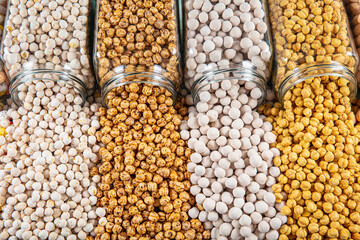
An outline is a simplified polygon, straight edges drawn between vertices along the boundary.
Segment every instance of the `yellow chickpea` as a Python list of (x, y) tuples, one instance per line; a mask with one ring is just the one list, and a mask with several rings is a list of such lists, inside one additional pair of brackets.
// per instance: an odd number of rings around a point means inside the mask
[[(276, 145), (281, 151), (281, 155), (277, 158), (276, 163), (282, 173), (278, 180), (278, 184), (276, 188), (276, 194), (286, 193), (287, 197), (286, 205), (281, 209), (281, 213), (288, 216), (288, 221), (283, 227), (279, 239), (321, 239), (325, 237), (332, 239), (356, 239), (355, 233), (359, 228), (360, 208), (354, 203), (360, 200), (360, 186), (353, 177), (360, 168), (360, 164), (356, 160), (360, 156), (353, 156), (359, 152), (356, 146), (359, 142), (358, 129), (353, 126), (353, 115), (350, 110), (349, 98), (344, 98), (350, 93), (341, 86), (345, 83), (340, 79), (335, 77), (312, 78), (292, 88), (285, 97), (284, 111), (279, 105), (274, 105), (272, 110), (267, 112), (277, 134), (277, 141)], [(294, 115), (294, 122), (287, 120), (286, 116), (291, 111)], [(287, 227), (291, 228), (291, 232), (286, 232)], [(299, 106), (304, 107), (299, 112)], [(355, 224), (350, 227), (350, 221)]]

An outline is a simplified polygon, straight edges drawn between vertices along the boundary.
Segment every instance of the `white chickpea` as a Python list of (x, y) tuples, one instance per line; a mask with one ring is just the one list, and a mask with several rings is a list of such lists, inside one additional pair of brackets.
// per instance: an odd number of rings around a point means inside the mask
[[(190, 216), (196, 218), (203, 222), (210, 222), (217, 233), (213, 239), (226, 239), (232, 235), (251, 239), (259, 234), (259, 239), (265, 239), (265, 232), (278, 227), (278, 222), (274, 221), (274, 227), (267, 222), (263, 223), (267, 216), (275, 217), (279, 209), (275, 207), (275, 197), (268, 187), (275, 183), (275, 179), (280, 173), (279, 169), (271, 165), (275, 154), (279, 154), (276, 149), (270, 151), (270, 144), (275, 141), (271, 126), (268, 122), (264, 122), (265, 117), (252, 110), (259, 100), (260, 89), (254, 84), (248, 82), (235, 80), (223, 80), (218, 83), (209, 85), (207, 90), (199, 93), (200, 99), (195, 108), (190, 106), (190, 115), (187, 124), (180, 125), (182, 140), (188, 140), (188, 146), (195, 151), (190, 158), (191, 162), (187, 166), (191, 175), (190, 180), (193, 185), (190, 191), (195, 197), (196, 202), (204, 207), (204, 211), (191, 210)], [(240, 226), (234, 226), (229, 223), (234, 220), (239, 220)]]
[[(32, 68), (36, 69), (47, 68), (59, 70), (68, 71), (80, 81), (91, 91), (94, 85), (95, 79), (90, 70), (89, 59), (89, 55), (84, 49), (88, 48), (86, 41), (82, 41), (87, 37), (89, 1), (84, 7), (77, 4), (71, 4), (71, 11), (63, 9), (68, 5), (66, 1), (57, 3), (56, 1), (37, 2), (34, 4), (24, 4), (19, 1), (9, 1), (9, 16), (5, 26), (6, 30), (4, 36), (6, 40), (4, 45), (5, 51), (4, 57), (6, 66), (10, 77), (14, 77), (17, 73), (30, 64)], [(21, 96), (20, 100), (25, 101), (24, 108), (29, 110), (29, 103), (34, 102), (33, 112), (39, 112), (40, 108), (38, 103), (47, 104), (48, 99), (36, 100), (32, 101), (31, 96)], [(52, 99), (51, 104), (55, 107), (59, 106), (59, 101), (63, 102), (64, 98), (59, 95), (57, 100)], [(51, 78), (57, 80), (60, 78), (54, 74), (41, 74), (43, 78)], [(40, 85), (35, 89), (38, 91), (43, 91), (44, 87)], [(57, 93), (61, 89), (55, 87)]]
[[(85, 239), (88, 234), (93, 235), (93, 224), (97, 224), (96, 216), (105, 216), (105, 210), (100, 208), (96, 212), (96, 185), (99, 181), (91, 183), (89, 171), (94, 164), (87, 160), (83, 153), (85, 149), (91, 156), (99, 151), (100, 147), (94, 141), (92, 148), (81, 146), (80, 142), (88, 139), (93, 136), (100, 125), (95, 122), (99, 119), (91, 109), (98, 109), (98, 106), (87, 103), (87, 109), (79, 107), (73, 103), (65, 102), (59, 91), (69, 94), (76, 95), (73, 89), (66, 87), (63, 83), (30, 82), (21, 87), (24, 98), (28, 99), (30, 108), (36, 99), (37, 90), (45, 91), (50, 101), (45, 103), (40, 101), (37, 106), (40, 107), (40, 111), (27, 111), (23, 108), (10, 108), (5, 116), (5, 120), (0, 120), (0, 127), (7, 127), (7, 137), (1, 140), (8, 153), (0, 152), (0, 193), (5, 197), (4, 201), (0, 198), (4, 221), (2, 228), (7, 234), (0, 235), (0, 239), (51, 239)], [(64, 144), (58, 145), (57, 141), (68, 137), (73, 138), (73, 131), (65, 132), (67, 127), (65, 121), (57, 121), (53, 118), (60, 116), (54, 113), (67, 109), (77, 111), (76, 117), (73, 121), (72, 129), (76, 129), (75, 134), (80, 143), (69, 147)], [(80, 118), (92, 119), (94, 130), (89, 136), (88, 129), (82, 130)], [(95, 216), (91, 220), (85, 212), (93, 212)], [(25, 141), (31, 141), (28, 147), (23, 147)], [(1, 169), (11, 169), (5, 173)], [(98, 179), (98, 175), (91, 178)]]

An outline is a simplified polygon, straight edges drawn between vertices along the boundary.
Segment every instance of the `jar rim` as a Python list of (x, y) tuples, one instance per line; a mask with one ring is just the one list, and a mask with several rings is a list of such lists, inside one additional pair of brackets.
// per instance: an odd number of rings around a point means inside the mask
[[(299, 83), (311, 78), (327, 76), (331, 76), (340, 77), (344, 78), (349, 81), (350, 97), (349, 95), (351, 101), (356, 97), (357, 93), (357, 82), (355, 74), (348, 68), (344, 65), (337, 62), (333, 62), (329, 63), (320, 63), (306, 64), (306, 66), (301, 66), (294, 69), (282, 80), (278, 88), (276, 94), (283, 107), (285, 94), (293, 87)], [(313, 73), (321, 70), (325, 73)]]
[[(255, 109), (262, 105), (266, 99), (267, 91), (266, 93), (267, 88), (266, 79), (254, 69), (242, 66), (234, 66), (234, 67), (219, 69), (211, 71), (205, 74), (195, 81), (192, 87), (191, 92), (194, 104), (195, 106), (199, 101), (199, 93), (204, 87), (216, 82), (220, 82), (226, 80), (235, 80), (255, 83), (257, 87), (261, 90), (262, 94), (261, 95), (261, 100), (254, 109)], [(230, 77), (225, 78), (215, 79), (216, 76), (225, 73), (230, 73), (238, 75), (242, 75), (240, 77), (236, 76)]]
[[(137, 83), (150, 84), (164, 88), (170, 92), (174, 101), (174, 103), (177, 96), (176, 86), (170, 79), (166, 78), (163, 74), (154, 72), (126, 72), (115, 75), (108, 80), (104, 83), (101, 89), (102, 103), (108, 108), (108, 102), (106, 97), (111, 90), (118, 87), (129, 84), (133, 83)], [(128, 80), (127, 77), (135, 77), (135, 80)], [(150, 78), (152, 81), (147, 80), (139, 79), (137, 78)]]
[[(18, 97), (18, 88), (23, 84), (30, 81), (46, 81), (63, 82), (72, 85), (75, 91), (80, 95), (83, 100), (81, 106), (85, 104), (87, 96), (86, 86), (79, 78), (65, 71), (62, 71), (50, 69), (36, 69), (32, 70), (22, 70), (17, 73), (12, 79), (9, 86), (9, 91), (12, 101), (19, 107), (21, 107), (23, 103)], [(48, 78), (40, 77), (34, 77), (35, 74), (54, 74), (59, 76), (59, 79)]]

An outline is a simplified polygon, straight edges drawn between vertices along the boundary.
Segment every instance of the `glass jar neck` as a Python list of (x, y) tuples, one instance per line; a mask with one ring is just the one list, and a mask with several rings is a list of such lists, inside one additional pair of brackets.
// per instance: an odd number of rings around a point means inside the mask
[(191, 93), (193, 98), (194, 106), (200, 101), (199, 97), (200, 93), (204, 88), (210, 84), (227, 80), (235, 80), (240, 81), (251, 82), (255, 84), (261, 91), (261, 99), (259, 99), (258, 104), (255, 108), (256, 108), (263, 104), (266, 98), (266, 89), (267, 91), (266, 79), (260, 74), (253, 69), (241, 66), (236, 66), (238, 67), (233, 67), (222, 69), (215, 70), (208, 72), (198, 79), (195, 82), (192, 87)]
[(22, 101), (19, 97), (19, 87), (27, 82), (32, 81), (49, 81), (60, 82), (64, 83), (68, 86), (72, 87), (79, 95), (82, 99), (82, 106), (84, 105), (87, 97), (87, 93), (86, 88), (84, 84), (80, 79), (65, 71), (61, 71), (46, 69), (37, 69), (33, 70), (26, 70), (20, 71), (10, 79), (9, 91), (12, 101), (19, 107), (23, 105)]
[(276, 93), (279, 100), (283, 106), (285, 94), (293, 87), (297, 84), (302, 82), (308, 79), (317, 77), (328, 76), (340, 77), (345, 79), (349, 81), (348, 86), (350, 90), (350, 100), (352, 100), (356, 97), (357, 93), (357, 85), (356, 78), (353, 72), (345, 66), (341, 64), (336, 62), (325, 64), (309, 64), (303, 67), (296, 68), (282, 80), (278, 88)]
[(102, 101), (105, 106), (108, 107), (108, 102), (107, 95), (115, 88), (125, 85), (133, 83), (146, 84), (150, 84), (164, 88), (170, 92), (174, 101), (174, 103), (177, 96), (177, 89), (175, 85), (171, 80), (167, 78), (162, 74), (151, 72), (124, 72), (126, 73), (121, 73), (114, 76), (105, 82), (101, 89)]

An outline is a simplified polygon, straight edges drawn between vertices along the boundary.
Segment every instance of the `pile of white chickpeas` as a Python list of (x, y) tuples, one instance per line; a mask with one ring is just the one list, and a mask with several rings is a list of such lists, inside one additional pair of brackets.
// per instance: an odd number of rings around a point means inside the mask
[(90, 176), (90, 170), (96, 163), (99, 157), (98, 152), (100, 148), (96, 140), (95, 133), (100, 126), (96, 112), (99, 108), (99, 104), (86, 102), (84, 106), (80, 105), (83, 101), (72, 88), (61, 82), (47, 81), (30, 81), (20, 86), (19, 96), (25, 100), (23, 106), (18, 108), (11, 108), (0, 113), (0, 127), (6, 128), (7, 136), (0, 136), (0, 204), (1, 208), (0, 235), (1, 240), (10, 239), (36, 240), (41, 239), (58, 240), (65, 239), (69, 240), (84, 239), (89, 235), (94, 235), (94, 229), (99, 221), (105, 217), (105, 209), (96, 207), (97, 199), (97, 183), (101, 180), (99, 175)]
[[(282, 224), (286, 222), (287, 218), (279, 213), (282, 205), (275, 203), (275, 196), (271, 188), (280, 173), (279, 168), (273, 166), (273, 157), (280, 154), (279, 149), (269, 147), (277, 138), (272, 132), (272, 123), (264, 121), (265, 117), (253, 109), (261, 99), (261, 90), (253, 83), (240, 80), (224, 80), (207, 85), (199, 94), (200, 101), (194, 106), (189, 108), (189, 119), (181, 124), (181, 136), (183, 140), (187, 140), (190, 148), (194, 150), (187, 167), (192, 174), (190, 179), (192, 184), (190, 191), (195, 197), (197, 203), (202, 205), (203, 209), (193, 207), (189, 212), (190, 218), (197, 218), (205, 224), (205, 229), (211, 229), (211, 238), (219, 240), (255, 239), (265, 239), (274, 240), (278, 239), (278, 230)], [(188, 105), (193, 105), (191, 95), (186, 99)]]

